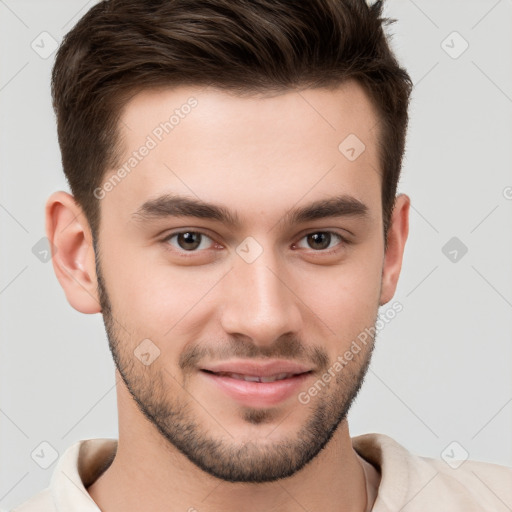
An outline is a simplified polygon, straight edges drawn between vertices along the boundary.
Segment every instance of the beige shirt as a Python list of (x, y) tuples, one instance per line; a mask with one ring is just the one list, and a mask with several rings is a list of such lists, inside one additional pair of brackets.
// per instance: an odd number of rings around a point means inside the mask
[[(456, 469), (457, 464), (448, 465), (444, 460), (421, 457), (413, 454), (391, 438), (382, 434), (366, 434), (352, 438), (353, 447), (360, 456), (378, 470), (381, 481), (366, 466), (367, 490), (370, 499), (375, 498), (373, 512), (423, 512), (427, 511), (446, 512), (510, 512), (512, 508), (512, 468), (482, 462), (466, 461)], [(117, 447), (117, 439), (92, 439), (79, 441), (68, 448), (63, 454), (57, 464), (48, 487), (11, 512), (96, 512), (100, 510), (86, 490), (108, 467), (112, 461)]]

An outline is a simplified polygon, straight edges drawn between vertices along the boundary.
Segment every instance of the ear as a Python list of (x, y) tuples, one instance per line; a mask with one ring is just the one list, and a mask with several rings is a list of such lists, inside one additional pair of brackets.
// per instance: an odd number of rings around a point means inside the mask
[(101, 308), (98, 295), (94, 251), (90, 226), (81, 208), (70, 194), (60, 191), (51, 195), (47, 202), (46, 209), (46, 232), (53, 252), (52, 259), (54, 271), (62, 287), (71, 306), (78, 311), (88, 314), (101, 312)]
[(381, 290), (380, 305), (383, 305), (390, 301), (394, 295), (396, 289), (401, 268), (404, 250), (409, 230), (409, 220), (410, 198), (404, 194), (399, 194), (395, 199), (395, 203), (392, 215), (390, 226), (388, 230), (388, 242), (387, 249), (385, 253), (381, 284)]

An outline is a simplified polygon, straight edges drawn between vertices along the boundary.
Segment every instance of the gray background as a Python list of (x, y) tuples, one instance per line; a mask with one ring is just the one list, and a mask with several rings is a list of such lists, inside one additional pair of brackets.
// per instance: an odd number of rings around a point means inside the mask
[[(411, 122), (400, 190), (412, 198), (411, 227), (402, 274), (395, 298), (405, 308), (380, 334), (371, 370), (350, 416), (351, 433), (382, 432), (395, 438), (409, 449), (424, 456), (446, 457), (446, 448), (459, 456), (512, 466), (512, 171), (512, 0), (447, 1), (390, 0), (385, 13), (399, 20), (389, 29), (394, 33), (392, 44), (415, 84), (411, 108)], [(74, 441), (94, 437), (117, 437), (117, 416), (113, 366), (100, 316), (81, 315), (69, 306), (48, 262), (41, 262), (31, 250), (44, 235), (43, 207), (48, 194), (57, 189), (67, 189), (62, 172), (50, 100), (49, 79), (53, 58), (51, 37), (58, 42), (94, 2), (36, 0), (0, 0), (0, 144), (0, 234), (1, 238), (0, 293), (0, 508), (11, 508), (47, 485), (56, 463), (43, 470), (30, 455), (45, 440), (60, 454)], [(456, 237), (455, 246), (442, 250), (451, 237)], [(448, 252), (458, 250), (456, 262)], [(469, 249), (462, 255), (461, 242)]]

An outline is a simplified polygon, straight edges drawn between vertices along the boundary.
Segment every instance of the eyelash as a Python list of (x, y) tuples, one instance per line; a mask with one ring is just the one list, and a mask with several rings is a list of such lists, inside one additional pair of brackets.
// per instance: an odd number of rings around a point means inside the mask
[[(175, 252), (184, 257), (193, 257), (193, 255), (207, 250), (209, 249), (186, 251), (186, 250), (174, 247), (170, 249), (170, 240), (175, 237), (185, 233), (191, 233), (198, 234), (211, 240), (215, 245), (216, 243), (212, 238), (212, 237), (202, 231), (194, 230), (180, 230), (182, 231), (175, 232), (168, 235), (162, 240), (168, 250)], [(321, 255), (330, 255), (339, 251), (341, 246), (349, 246), (352, 242), (337, 232), (325, 230), (315, 230), (317, 231), (312, 231), (305, 234), (299, 239), (299, 242), (311, 235), (321, 233), (333, 235), (341, 241), (330, 249), (315, 250), (311, 249), (312, 252)]]

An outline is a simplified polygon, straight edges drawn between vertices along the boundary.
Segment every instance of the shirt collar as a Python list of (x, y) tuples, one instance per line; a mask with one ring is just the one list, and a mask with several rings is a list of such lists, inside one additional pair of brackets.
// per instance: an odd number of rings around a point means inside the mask
[(87, 487), (93, 483), (108, 467), (113, 460), (117, 449), (117, 439), (90, 439), (76, 442), (67, 449), (60, 459), (52, 476), (50, 484), (52, 496), (58, 512), (66, 512), (70, 510), (76, 510), (82, 512), (96, 512), (101, 511), (87, 491)]
[[(69, 447), (62, 455), (54, 471), (50, 484), (52, 496), (58, 512), (66, 512), (71, 509), (83, 512), (100, 512), (99, 508), (86, 490), (111, 464), (117, 451), (117, 439), (98, 438), (79, 441)], [(352, 439), (353, 447), (357, 453), (380, 472), (381, 478), (373, 511), (397, 509), (405, 500), (409, 483), (410, 477), (407, 460), (412, 456), (405, 448), (391, 438), (383, 434), (363, 434)]]

